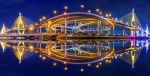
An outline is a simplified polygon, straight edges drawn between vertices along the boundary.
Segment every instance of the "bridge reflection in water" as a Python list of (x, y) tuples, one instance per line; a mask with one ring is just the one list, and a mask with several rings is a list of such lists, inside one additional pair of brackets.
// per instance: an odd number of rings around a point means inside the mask
[[(80, 64), (84, 64), (90, 66), (90, 64), (94, 63), (98, 63), (100, 64), (96, 66), (99, 67), (103, 62), (110, 63), (112, 62), (112, 59), (117, 58), (115, 59), (119, 58), (132, 65), (132, 68), (134, 68), (134, 65), (140, 54), (140, 53), (144, 46), (145, 47), (147, 48), (149, 45), (149, 44), (148, 40), (144, 41), (126, 40), (110, 40), (106, 39), (102, 40), (75, 40), (57, 41), (33, 41), (23, 40), (25, 41), (10, 40), (0, 41), (4, 53), (6, 50), (4, 49), (8, 48), (12, 48), (13, 50), (14, 55), (18, 58), (19, 63), (21, 63), (23, 60), (28, 58), (32, 56), (33, 53), (38, 54), (41, 59), (43, 60), (48, 59), (52, 59), (56, 61), (61, 62), (65, 65), (70, 64), (75, 64), (73, 65)], [(56, 63), (53, 64), (56, 65)]]

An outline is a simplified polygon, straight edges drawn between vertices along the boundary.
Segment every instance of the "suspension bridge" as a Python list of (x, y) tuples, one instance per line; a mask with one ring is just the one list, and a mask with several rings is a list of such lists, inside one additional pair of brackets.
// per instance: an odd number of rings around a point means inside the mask
[[(123, 17), (119, 21), (117, 18), (115, 19), (109, 17), (105, 17), (95, 14), (83, 12), (80, 12), (64, 13), (48, 19), (44, 18), (42, 19), (40, 23), (32, 24), (27, 25), (27, 23), (21, 14), (22, 13), (19, 13), (19, 17), (16, 20), (12, 28), (9, 29), (3, 24), (0, 34), (0, 39), (23, 39), (33, 37), (32, 39), (42, 39), (40, 38), (44, 36), (45, 40), (49, 40), (50, 37), (53, 37), (59, 40), (66, 38), (107, 38), (137, 38), (141, 37), (148, 38), (149, 36), (149, 30), (147, 25), (145, 29), (141, 26), (141, 25), (135, 13), (134, 9), (133, 8), (132, 12)], [(118, 31), (117, 27), (121, 29)]]
[[(123, 60), (132, 65), (132, 68), (134, 68), (134, 65), (139, 56), (140, 51), (144, 46), (148, 51), (149, 44), (148, 37), (149, 39), (149, 29), (147, 25), (144, 29), (140, 23), (140, 22), (135, 13), (135, 11), (133, 8), (132, 12), (124, 16), (120, 19), (115, 18), (115, 19), (108, 16), (105, 17), (97, 14), (95, 14), (88, 12), (76, 12), (66, 13), (66, 12), (60, 15), (55, 16), (51, 18), (47, 19), (44, 16), (41, 20), (40, 18), (40, 23), (30, 24), (30, 20), (22, 16), (21, 12), (11, 28), (7, 28), (4, 23), (0, 32), (0, 43), (4, 53), (6, 48), (12, 48), (15, 55), (19, 62), (20, 64), (25, 59), (26, 59), (35, 53), (38, 53), (40, 58), (43, 60), (47, 59), (45, 58), (50, 58), (56, 61), (59, 61), (65, 64), (88, 64), (88, 66), (93, 63), (101, 62), (105, 61), (107, 63), (111, 63), (111, 59), (115, 58), (119, 58)], [(115, 45), (120, 42), (121, 39), (121, 49), (116, 48)], [(144, 38), (148, 40), (145, 41), (136, 41), (136, 39), (141, 39), (139, 38)], [(95, 38), (100, 40), (92, 41), (91, 40), (87, 41), (87, 39), (92, 39)], [(129, 44), (129, 46), (125, 47), (126, 44)], [(119, 39), (117, 40), (119, 41), (114, 41), (114, 39)], [(56, 66), (56, 63), (54, 63), (54, 66)], [(97, 68), (100, 65), (96, 65)], [(81, 71), (83, 70), (82, 68)]]

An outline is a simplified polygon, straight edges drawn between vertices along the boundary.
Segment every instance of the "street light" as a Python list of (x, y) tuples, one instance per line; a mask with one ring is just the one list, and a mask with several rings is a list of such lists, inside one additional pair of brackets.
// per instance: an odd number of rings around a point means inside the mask
[(64, 12), (64, 15), (67, 15), (67, 12)]
[[(34, 30), (34, 26), (32, 24), (29, 28), (30, 31), (33, 31)], [(31, 47), (30, 46), (30, 48), (31, 48)]]
[(68, 14), (67, 13), (66, 10), (67, 12), (68, 6), (64, 6), (65, 12), (64, 10), (64, 15)]
[(66, 66), (64, 69), (65, 71), (69, 69), (67, 68)]
[(82, 72), (85, 70), (82, 68), (79, 70)]
[(99, 14), (101, 15), (102, 13), (100, 10)]
[(109, 16), (107, 13), (106, 15), (107, 19)]
[(96, 65), (96, 68), (99, 68), (99, 65)]
[(110, 14), (112, 13), (107, 14), (109, 15), (109, 17), (113, 16)]
[(84, 8), (84, 5), (82, 4), (79, 6), (82, 8)]
[(29, 48), (32, 52), (34, 50), (34, 46), (32, 45), (30, 45)]
[(57, 11), (55, 10), (52, 12), (55, 14), (57, 14)]
[(68, 8), (68, 6), (64, 6), (64, 9), (67, 10)]
[(88, 67), (92, 66), (90, 65), (92, 64), (88, 64)]
[(88, 13), (91, 13), (91, 10), (88, 10)]
[(42, 60), (46, 60), (46, 57), (42, 57)]
[(54, 66), (56, 66), (58, 64), (54, 62), (53, 65)]
[(100, 11), (97, 7), (96, 12), (98, 13)]
[(39, 21), (42, 22), (42, 19), (40, 17)]
[(41, 18), (44, 20), (46, 20), (46, 17), (44, 16)]

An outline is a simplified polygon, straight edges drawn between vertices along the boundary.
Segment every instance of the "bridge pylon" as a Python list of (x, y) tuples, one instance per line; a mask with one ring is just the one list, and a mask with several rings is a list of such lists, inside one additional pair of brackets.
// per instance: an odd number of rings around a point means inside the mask
[(145, 31), (145, 36), (148, 37), (149, 35), (149, 29), (147, 24)]
[[(136, 21), (135, 17), (135, 13), (134, 9), (132, 9), (132, 13), (131, 20), (131, 25), (130, 23), (131, 27), (132, 27), (136, 26), (135, 21)], [(135, 36), (135, 29), (131, 29), (131, 36)]]
[(17, 47), (15, 47), (15, 54), (19, 61), (19, 64), (22, 63), (23, 58), (25, 51), (25, 45), (23, 41), (21, 41), (19, 42)]
[(7, 30), (5, 26), (5, 24), (3, 24), (2, 28), (0, 33), (3, 34), (7, 34)]
[(4, 53), (7, 46), (8, 45), (4, 42), (2, 42), (0, 43), (2, 48), (3, 52)]
[(122, 22), (124, 23), (128, 23), (129, 26), (128, 26), (130, 29), (130, 36), (136, 36), (136, 31), (140, 29), (138, 28), (142, 28), (140, 23), (135, 13), (135, 11), (136, 10), (132, 9), (132, 12), (126, 15), (122, 18)]
[(24, 21), (23, 21), (21, 13), (19, 13), (19, 16), (16, 21), (16, 30), (17, 30), (19, 35), (23, 35), (25, 32), (25, 28)]

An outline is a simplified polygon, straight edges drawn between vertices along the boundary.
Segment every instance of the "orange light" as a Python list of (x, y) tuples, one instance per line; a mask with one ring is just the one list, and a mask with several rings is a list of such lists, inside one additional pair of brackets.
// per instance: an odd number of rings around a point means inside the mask
[(44, 20), (46, 20), (46, 17), (44, 16), (41, 18)]
[(33, 25), (29, 27), (29, 30), (32, 31), (34, 30), (34, 26)]
[(67, 64), (66, 60), (65, 62), (64, 60), (64, 64)]
[(29, 48), (32, 52), (34, 49), (35, 48), (31, 45), (30, 44)]

